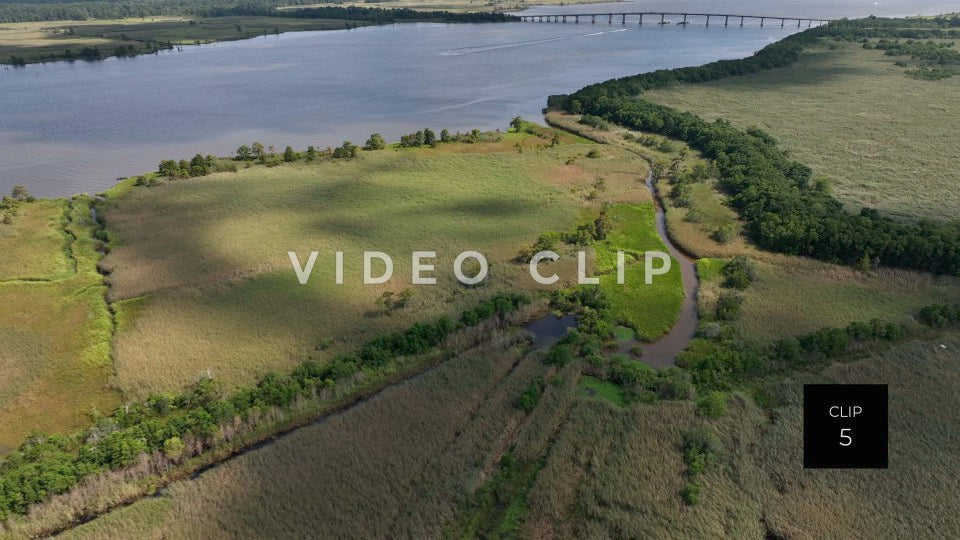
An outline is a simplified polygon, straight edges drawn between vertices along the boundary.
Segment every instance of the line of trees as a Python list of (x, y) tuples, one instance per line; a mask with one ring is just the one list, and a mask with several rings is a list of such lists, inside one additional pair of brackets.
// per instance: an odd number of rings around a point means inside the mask
[(218, 158), (212, 155), (204, 156), (200, 154), (196, 154), (191, 160), (162, 160), (158, 168), (158, 174), (164, 176), (174, 179), (204, 176), (217, 172), (235, 172), (239, 169), (236, 164), (229, 161)]
[(731, 203), (746, 223), (746, 231), (759, 246), (769, 250), (852, 265), (867, 258), (888, 266), (928, 271), (937, 274), (960, 275), (960, 223), (898, 220), (880, 215), (876, 210), (866, 208), (855, 214), (847, 211), (830, 195), (823, 182), (812, 182), (810, 167), (791, 159), (778, 148), (773, 137), (757, 129), (742, 130), (721, 119), (710, 123), (694, 114), (651, 102), (639, 97), (644, 91), (682, 83), (694, 83), (789, 65), (795, 62), (802, 50), (828, 34), (829, 26), (798, 33), (764, 48), (746, 59), (714, 62), (703, 66), (657, 71), (589, 86), (566, 98), (553, 97), (570, 112), (595, 115), (618, 124), (684, 141), (712, 159), (720, 178), (719, 185), (731, 195)]
[(179, 395), (152, 395), (147, 400), (118, 408), (110, 417), (100, 419), (95, 426), (71, 436), (32, 434), (17, 451), (0, 461), (0, 522), (15, 514), (25, 514), (30, 505), (43, 501), (51, 495), (65, 492), (87, 475), (134, 465), (146, 454), (164, 458), (164, 463), (176, 463), (234, 436), (245, 426), (252, 430), (272, 410), (289, 408), (298, 398), (314, 399), (320, 390), (332, 388), (340, 381), (349, 380), (362, 370), (373, 376), (396, 369), (389, 364), (401, 356), (423, 353), (437, 346), (455, 330), (508, 314), (529, 301), (523, 295), (499, 294), (462, 313), (458, 323), (445, 318), (433, 323), (415, 325), (409, 330), (375, 339), (364, 346), (359, 356), (342, 356), (325, 363), (306, 361), (288, 374), (267, 374), (254, 386), (224, 396), (210, 377), (199, 379), (193, 387)]

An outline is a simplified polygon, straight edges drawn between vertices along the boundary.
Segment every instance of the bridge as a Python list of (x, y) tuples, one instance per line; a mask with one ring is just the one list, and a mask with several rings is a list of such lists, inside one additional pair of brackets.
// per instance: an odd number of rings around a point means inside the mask
[(632, 18), (637, 17), (640, 25), (644, 24), (644, 17), (653, 18), (652, 23), (660, 25), (674, 24), (667, 17), (682, 17), (682, 20), (676, 22), (677, 26), (690, 24), (690, 18), (705, 19), (706, 26), (710, 26), (712, 20), (723, 21), (723, 26), (729, 26), (732, 20), (735, 25), (743, 26), (745, 21), (758, 20), (762, 28), (768, 20), (774, 23), (780, 22), (780, 27), (785, 27), (787, 22), (797, 21), (797, 28), (801, 27), (803, 22), (807, 22), (807, 28), (815, 24), (819, 26), (834, 20), (828, 19), (769, 16), (711, 13), (665, 12), (623, 12), (613, 13), (537, 14), (519, 14), (515, 16), (526, 22), (561, 22), (565, 23), (571, 20), (575, 23), (579, 23), (581, 18), (595, 24), (598, 17), (607, 19), (608, 24), (613, 24), (615, 19), (619, 19), (622, 24), (626, 24), (628, 16)]

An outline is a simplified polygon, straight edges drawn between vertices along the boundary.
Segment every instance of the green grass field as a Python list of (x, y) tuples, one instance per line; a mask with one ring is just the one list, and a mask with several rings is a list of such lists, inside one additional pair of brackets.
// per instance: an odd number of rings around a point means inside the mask
[[(115, 383), (130, 398), (179, 388), (208, 371), (231, 386), (248, 383), (268, 371), (289, 369), (307, 357), (326, 358), (353, 350), (366, 339), (444, 314), (454, 314), (496, 290), (547, 291), (530, 279), (526, 265), (512, 260), (543, 232), (572, 230), (581, 216), (595, 215), (602, 203), (627, 201), (642, 205), (649, 198), (641, 184), (647, 164), (630, 153), (611, 148), (596, 160), (583, 157), (594, 145), (566, 135), (563, 144), (550, 148), (533, 135), (509, 134), (497, 143), (442, 145), (436, 149), (392, 149), (363, 153), (359, 159), (260, 167), (133, 190), (110, 200), (104, 219), (116, 245), (104, 260), (120, 329), (114, 341)], [(664, 332), (675, 319), (679, 292), (662, 296), (680, 283), (673, 273), (655, 280), (655, 286), (642, 286), (641, 267), (630, 267), (627, 286), (603, 285), (618, 306), (618, 317), (634, 324), (648, 338)], [(452, 276), (452, 258), (466, 249), (481, 251), (490, 262), (490, 284), (480, 288), (464, 288)], [(657, 246), (651, 213), (631, 209), (629, 227), (614, 229), (615, 241), (634, 250)], [(387, 251), (395, 260), (394, 278), (384, 286), (361, 284), (363, 250)], [(437, 250), (436, 286), (410, 286), (410, 251)], [(321, 252), (312, 279), (306, 287), (298, 284), (286, 252), (297, 251), (304, 260), (312, 249)], [(561, 260), (551, 265), (561, 277), (559, 287), (576, 281), (576, 255), (568, 245)], [(376, 301), (385, 292), (399, 293), (409, 287), (414, 294), (407, 306), (384, 313)], [(333, 258), (336, 251), (345, 251), (344, 285), (334, 283)], [(601, 194), (591, 195), (598, 176), (606, 178)]]
[(0, 269), (0, 358), (0, 455), (19, 445), (30, 431), (63, 432), (89, 424), (93, 415), (109, 412), (117, 404), (117, 395), (108, 386), (111, 369), (110, 350), (111, 322), (104, 296), (106, 290), (95, 267), (100, 255), (95, 252), (94, 228), (86, 199), (24, 202), (11, 225), (0, 225), (0, 249), (4, 254)]
[[(610, 207), (609, 214), (613, 229), (605, 241), (595, 245), (598, 270), (606, 272), (600, 276), (600, 286), (609, 300), (611, 316), (614, 322), (634, 330), (637, 336), (644, 340), (651, 341), (666, 333), (676, 321), (684, 296), (679, 264), (671, 258), (671, 268), (667, 274), (652, 277), (653, 284), (645, 285), (644, 252), (649, 251), (668, 253), (666, 247), (652, 226), (655, 218), (653, 203), (647, 203), (642, 205), (618, 205)], [(617, 251), (623, 251), (625, 256), (624, 285), (617, 284), (616, 263)]]
[(859, 43), (830, 42), (802, 54), (794, 66), (707, 83), (683, 85), (644, 93), (644, 98), (695, 113), (707, 119), (724, 118), (741, 127), (757, 125), (778, 138), (793, 157), (832, 179), (834, 195), (853, 209), (867, 205), (893, 215), (951, 220), (960, 215), (960, 168), (944, 165), (960, 161), (960, 145), (956, 144), (956, 126), (960, 120), (960, 78), (926, 82), (907, 77), (895, 58), (886, 56), (880, 51), (862, 49)]
[(590, 376), (582, 376), (579, 382), (579, 394), (598, 400), (606, 401), (619, 406), (624, 406), (626, 402), (624, 397), (622, 388), (616, 384), (605, 380)]

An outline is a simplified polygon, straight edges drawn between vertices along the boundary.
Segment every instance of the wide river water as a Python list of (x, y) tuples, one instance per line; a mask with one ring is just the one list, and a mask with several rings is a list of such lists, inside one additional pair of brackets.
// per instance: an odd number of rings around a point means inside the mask
[[(148, 56), (90, 62), (63, 62), (0, 70), (0, 192), (7, 193), (13, 184), (26, 184), (35, 195), (54, 196), (103, 191), (121, 177), (153, 170), (161, 159), (189, 157), (196, 153), (230, 155), (238, 145), (258, 141), (278, 147), (335, 146), (347, 138), (361, 144), (372, 131), (391, 139), (422, 128), (459, 130), (504, 128), (515, 114), (536, 119), (549, 94), (573, 92), (586, 84), (655, 69), (700, 64), (717, 59), (742, 57), (797, 30), (796, 25), (706, 27), (696, 21), (687, 26), (595, 24), (521, 23), (463, 25), (405, 24), (340, 31), (290, 33), (196, 47)], [(724, 3), (727, 11), (777, 15), (854, 16), (872, 12), (891, 14), (946, 11), (931, 3), (870, 9), (871, 2), (810, 2), (802, 5), (738, 0)], [(664, 3), (643, 2), (539, 8), (529, 13), (637, 10), (664, 7)], [(698, 2), (668, 2), (669, 9), (694, 8)]]

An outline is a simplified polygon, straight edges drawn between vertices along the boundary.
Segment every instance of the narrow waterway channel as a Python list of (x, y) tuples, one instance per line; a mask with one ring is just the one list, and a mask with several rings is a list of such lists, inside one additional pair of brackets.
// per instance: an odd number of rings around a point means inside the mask
[[(665, 213), (650, 171), (646, 179), (646, 184), (653, 198), (655, 206), (655, 228), (676, 263), (680, 265), (685, 296), (677, 321), (669, 332), (655, 341), (648, 343), (637, 340), (629, 340), (618, 343), (616, 353), (629, 354), (632, 348), (639, 346), (642, 351), (641, 361), (655, 367), (675, 365), (677, 355), (685, 349), (695, 334), (698, 323), (697, 292), (699, 283), (694, 260), (677, 247), (671, 240), (667, 232)], [(534, 335), (534, 345), (538, 347), (550, 346), (560, 340), (568, 328), (576, 326), (576, 320), (571, 314), (558, 319), (551, 314), (530, 323), (526, 328)]]

